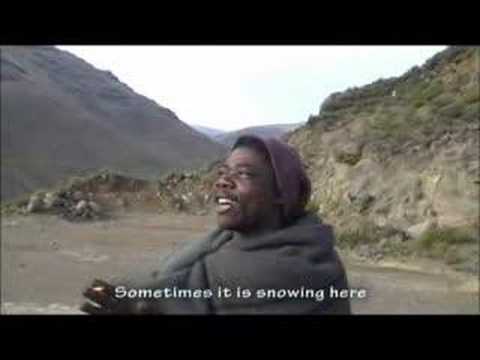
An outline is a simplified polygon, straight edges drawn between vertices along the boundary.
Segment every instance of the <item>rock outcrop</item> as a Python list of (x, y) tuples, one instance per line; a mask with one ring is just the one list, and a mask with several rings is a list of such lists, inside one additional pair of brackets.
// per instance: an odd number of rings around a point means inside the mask
[(98, 203), (93, 200), (93, 194), (84, 194), (80, 192), (64, 191), (57, 192), (49, 192), (45, 193), (41, 192), (33, 194), (30, 198), (26, 207), (20, 210), (25, 214), (40, 213), (52, 213), (57, 214), (63, 218), (72, 221), (79, 221), (98, 220), (106, 218), (107, 214)]
[(440, 229), (468, 229), (472, 236), (470, 246), (477, 255), (476, 266), (478, 270), (478, 241), (479, 211), (479, 134), (480, 127), (479, 110), (480, 98), (479, 75), (480, 49), (472, 47), (451, 47), (429, 59), (422, 67), (415, 67), (401, 77), (377, 81), (367, 86), (333, 94), (322, 103), (319, 115), (311, 116), (306, 126), (298, 129), (289, 136), (288, 142), (299, 150), (303, 157), (313, 182), (313, 192), (310, 206), (329, 222), (333, 223), (339, 233), (355, 233), (355, 228), (369, 223), (375, 231), (363, 234), (382, 240), (381, 230), (388, 228), (408, 239), (422, 239)]

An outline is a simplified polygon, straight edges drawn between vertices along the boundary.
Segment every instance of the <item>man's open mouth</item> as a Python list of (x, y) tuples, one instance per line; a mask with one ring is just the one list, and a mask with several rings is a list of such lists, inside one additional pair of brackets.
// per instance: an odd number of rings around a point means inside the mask
[(238, 202), (235, 197), (230, 195), (226, 196), (219, 195), (215, 197), (216, 209), (217, 213), (221, 214), (225, 213), (229, 211), (235, 206), (239, 203)]

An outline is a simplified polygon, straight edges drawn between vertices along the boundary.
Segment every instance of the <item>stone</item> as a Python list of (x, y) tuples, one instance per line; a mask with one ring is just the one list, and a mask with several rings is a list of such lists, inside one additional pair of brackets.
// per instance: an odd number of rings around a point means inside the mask
[(359, 212), (362, 212), (368, 209), (371, 205), (374, 202), (375, 198), (374, 196), (365, 191), (361, 191), (356, 194), (348, 193), (348, 198), (353, 205), (357, 208)]
[(379, 249), (380, 248), (384, 248), (387, 244), (388, 242), (388, 239), (386, 238), (384, 238), (380, 240), (378, 244)]
[(424, 233), (435, 228), (436, 226), (436, 222), (430, 219), (429, 219), (425, 221), (414, 225), (409, 227), (406, 231), (407, 235), (411, 238), (416, 239), (420, 238)]
[(43, 202), (40, 196), (38, 195), (33, 195), (30, 199), (26, 209), (27, 213), (32, 213), (41, 211), (43, 208)]
[(89, 208), (95, 213), (99, 213), (101, 212), (101, 208), (97, 203), (93, 201), (89, 201), (88, 204)]
[(380, 252), (376, 253), (373, 256), (373, 260), (377, 262), (382, 260), (384, 258), (384, 254)]
[(338, 162), (347, 164), (352, 166), (357, 164), (360, 160), (362, 156), (362, 147), (358, 144), (353, 142), (349, 142), (345, 144), (339, 149), (334, 151), (335, 160)]
[(365, 258), (370, 257), (371, 253), (370, 245), (364, 244), (359, 246), (358, 247), (356, 251), (359, 256)]
[(45, 210), (50, 210), (56, 206), (60, 204), (61, 200), (57, 193), (49, 192), (47, 194), (46, 192), (44, 199), (43, 198), (43, 203)]
[(409, 240), (410, 236), (405, 232), (401, 231), (397, 233), (391, 238), (391, 241), (396, 244), (400, 244), (408, 240)]
[(84, 193), (80, 191), (75, 191), (72, 195), (72, 199), (76, 201), (86, 200), (84, 199), (86, 198)]
[(79, 201), (75, 207), (75, 211), (79, 213), (84, 211), (87, 207), (88, 203), (86, 202), (88, 201), (83, 200)]

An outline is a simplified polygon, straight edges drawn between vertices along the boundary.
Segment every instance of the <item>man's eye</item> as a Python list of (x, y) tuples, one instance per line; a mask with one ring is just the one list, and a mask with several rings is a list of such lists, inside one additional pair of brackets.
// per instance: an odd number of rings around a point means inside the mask
[(243, 178), (248, 178), (252, 177), (253, 174), (251, 172), (240, 170), (239, 172), (238, 170), (238, 175)]

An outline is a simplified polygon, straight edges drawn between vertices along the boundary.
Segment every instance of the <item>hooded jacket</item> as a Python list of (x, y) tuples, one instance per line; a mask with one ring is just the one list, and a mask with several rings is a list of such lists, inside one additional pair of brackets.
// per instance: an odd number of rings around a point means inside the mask
[[(150, 270), (144, 271), (116, 283), (127, 291), (133, 289), (151, 292), (169, 289), (211, 290), (213, 296), (156, 298), (152, 296), (141, 298), (123, 298), (115, 312), (120, 313), (154, 314), (350, 314), (350, 304), (348, 299), (330, 298), (330, 287), (339, 290), (349, 288), (344, 268), (334, 248), (334, 236), (332, 228), (328, 225), (324, 224), (314, 215), (305, 215), (287, 227), (267, 234), (245, 238), (235, 231), (217, 229), (202, 240), (195, 241), (174, 253), (160, 266), (154, 264)], [(221, 289), (228, 289), (231, 296), (222, 296)]]
[(331, 286), (337, 290), (349, 288), (344, 267), (334, 248), (334, 233), (332, 227), (322, 223), (317, 216), (305, 213), (304, 208), (310, 196), (311, 186), (299, 156), (289, 145), (277, 139), (263, 139), (253, 136), (243, 136), (238, 139), (232, 149), (253, 140), (261, 145), (268, 155), (275, 177), (276, 185), (283, 200), (282, 205), (285, 226), (269, 233), (246, 238), (236, 231), (217, 229), (201, 240), (195, 241), (173, 254), (165, 261), (115, 284), (125, 289), (140, 289), (151, 295), (156, 289), (158, 294), (165, 290), (210, 290), (212, 296), (190, 297), (170, 297), (122, 298), (115, 311), (121, 313), (202, 314), (350, 314), (350, 303), (348, 299), (329, 298)]

